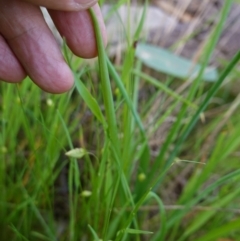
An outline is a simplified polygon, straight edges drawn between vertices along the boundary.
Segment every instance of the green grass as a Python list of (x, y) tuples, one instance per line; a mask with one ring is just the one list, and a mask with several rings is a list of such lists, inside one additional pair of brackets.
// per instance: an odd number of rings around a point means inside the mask
[[(37, 240), (69, 240), (73, 241), (86, 240), (136, 240), (167, 241), (215, 240), (226, 238), (239, 241), (240, 227), (238, 204), (240, 200), (239, 184), (240, 179), (239, 160), (240, 134), (239, 96), (228, 94), (237, 72), (236, 66), (240, 57), (239, 53), (228, 63), (216, 83), (210, 84), (202, 81), (202, 75), (208, 63), (224, 25), (232, 1), (226, 1), (216, 26), (202, 56), (203, 67), (198, 77), (190, 84), (182, 88), (183, 83), (168, 76), (157, 79), (144, 71), (141, 63), (134, 58), (135, 49), (132, 44), (138, 37), (144, 21), (145, 11), (133, 39), (128, 39), (128, 47), (121, 67), (115, 67), (108, 58), (104, 50), (97, 24), (95, 24), (99, 53), (98, 64), (90, 67), (83, 61), (73, 56), (65, 45), (64, 54), (75, 75), (75, 87), (71, 92), (61, 95), (53, 95), (42, 92), (27, 79), (23, 83), (16, 85), (0, 84), (0, 159), (0, 218), (1, 240)], [(142, 93), (148, 98), (141, 98)]]

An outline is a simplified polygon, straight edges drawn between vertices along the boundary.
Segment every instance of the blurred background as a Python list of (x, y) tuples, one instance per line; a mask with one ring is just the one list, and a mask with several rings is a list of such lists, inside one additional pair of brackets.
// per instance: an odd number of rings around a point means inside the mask
[[(110, 60), (110, 91), (104, 92), (101, 84), (103, 79), (99, 70), (98, 59), (84, 60), (73, 55), (59, 35), (45, 9), (42, 9), (45, 17), (59, 44), (66, 60), (71, 67), (75, 77), (75, 87), (68, 93), (61, 95), (48, 94), (33, 85), (29, 78), (17, 85), (0, 84), (0, 220), (1, 240), (58, 241), (119, 240), (128, 241), (240, 241), (240, 124), (240, 72), (239, 63), (231, 61), (240, 48), (240, 1), (220, 0), (152, 0), (148, 3), (144, 1), (126, 0), (117, 1), (101, 0), (100, 4), (107, 28), (109, 42), (105, 51)], [(116, 118), (116, 122), (118, 146), (109, 140), (108, 129), (100, 120), (103, 115), (106, 120), (107, 107), (103, 100), (106, 95), (111, 97), (114, 109), (112, 118)], [(134, 115), (126, 100), (126, 95), (138, 114), (139, 119)], [(119, 148), (119, 156), (115, 154), (113, 146)], [(139, 126), (138, 119), (143, 126), (143, 134)]]

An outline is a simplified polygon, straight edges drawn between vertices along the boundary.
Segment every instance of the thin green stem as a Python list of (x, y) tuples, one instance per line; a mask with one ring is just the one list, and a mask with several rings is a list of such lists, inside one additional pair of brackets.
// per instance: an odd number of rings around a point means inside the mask
[(91, 15), (94, 27), (97, 43), (97, 47), (98, 51), (100, 79), (102, 88), (103, 97), (108, 126), (108, 128), (107, 132), (110, 140), (119, 155), (120, 155), (120, 148), (118, 136), (118, 132), (116, 119), (113, 99), (108, 70), (106, 58), (105, 53), (105, 49), (100, 29), (96, 16), (93, 10), (91, 8), (89, 11)]

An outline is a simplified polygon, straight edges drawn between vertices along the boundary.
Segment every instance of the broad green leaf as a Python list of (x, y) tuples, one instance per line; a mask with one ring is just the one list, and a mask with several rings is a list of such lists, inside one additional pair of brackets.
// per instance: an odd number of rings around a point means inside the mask
[[(155, 46), (143, 43), (139, 43), (137, 47), (136, 55), (144, 64), (153, 69), (160, 72), (168, 74), (172, 76), (177, 77), (183, 79), (189, 78), (193, 78), (197, 77), (199, 72), (201, 68), (201, 65), (195, 63), (187, 59), (177, 55), (165, 49)], [(218, 78), (218, 73), (216, 69), (217, 68), (209, 67), (205, 69), (203, 79), (210, 82), (215, 82)]]

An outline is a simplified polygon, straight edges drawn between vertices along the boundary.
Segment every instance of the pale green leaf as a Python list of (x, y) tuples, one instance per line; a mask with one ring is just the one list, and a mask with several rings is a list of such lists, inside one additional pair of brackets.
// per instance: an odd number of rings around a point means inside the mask
[[(193, 78), (197, 77), (202, 65), (196, 64), (192, 61), (177, 55), (165, 49), (155, 46), (147, 44), (139, 43), (137, 47), (136, 55), (144, 64), (153, 69), (160, 72), (182, 79)], [(204, 72), (203, 79), (210, 82), (216, 81), (218, 78), (218, 73), (215, 67), (207, 67)]]

